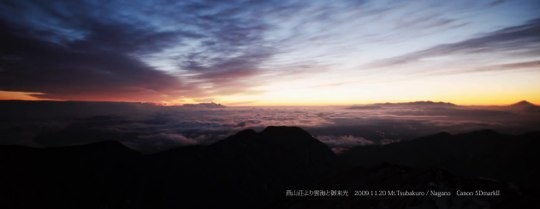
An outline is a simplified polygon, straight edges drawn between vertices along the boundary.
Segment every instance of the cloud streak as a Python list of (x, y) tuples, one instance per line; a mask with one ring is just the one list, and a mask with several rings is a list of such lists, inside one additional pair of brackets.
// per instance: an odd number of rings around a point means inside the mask
[[(1, 53), (0, 67), (4, 70), (0, 71), (0, 89), (11, 91), (42, 92), (38, 97), (61, 99), (75, 99), (84, 100), (88, 99), (103, 100), (137, 101), (141, 98), (146, 99), (160, 99), (161, 95), (174, 96), (181, 96), (183, 92), (177, 90), (184, 85), (176, 78), (153, 68), (131, 56), (130, 53), (139, 50), (128, 43), (150, 39), (154, 40), (147, 46), (138, 46), (147, 50), (160, 43), (160, 39), (170, 39), (170, 34), (164, 33), (153, 33), (149, 31), (131, 31), (130, 28), (119, 25), (114, 27), (103, 25), (96, 25), (87, 39), (64, 43), (56, 43), (44, 40), (33, 31), (23, 28), (17, 28), (2, 21), (0, 25), (1, 34), (0, 41), (2, 46)], [(124, 35), (123, 34), (139, 33), (136, 37)]]
[[(100, 8), (91, 2), (83, 2), (79, 5), (66, 2), (47, 4), (40, 2), (23, 2), (13, 1), (2, 4), (2, 11), (6, 11), (2, 19), (2, 47), (0, 64), (1, 70), (1, 83), (0, 89), (10, 91), (41, 92), (43, 98), (87, 100), (155, 101), (194, 96), (203, 97), (207, 94), (226, 92), (234, 92), (244, 88), (246, 83), (233, 81), (254, 76), (259, 70), (258, 65), (271, 54), (271, 49), (258, 43), (266, 26), (261, 21), (253, 21), (250, 17), (257, 11), (249, 12), (244, 6), (258, 10), (260, 4), (246, 3), (223, 4), (207, 1), (170, 5), (166, 2), (157, 2), (158, 9), (163, 9), (164, 16), (155, 10), (145, 10), (143, 1), (129, 6), (115, 1)], [(173, 72), (161, 69), (158, 63), (173, 60), (176, 67)], [(151, 16), (150, 21), (143, 21), (139, 18), (145, 13)], [(23, 14), (23, 18), (14, 18), (17, 13)], [(36, 22), (33, 18), (42, 18), (42, 22)], [(196, 76), (187, 78), (184, 74), (191, 74)]]
[[(536, 19), (519, 26), (509, 27), (474, 38), (459, 42), (450, 44), (445, 44), (391, 58), (384, 59), (369, 63), (364, 67), (371, 68), (391, 67), (399, 65), (409, 65), (421, 62), (427, 59), (432, 58), (455, 56), (473, 56), (486, 53), (515, 55), (518, 54), (522, 57), (537, 57), (540, 53), (540, 36), (536, 35), (540, 33), (540, 19)], [(523, 68), (528, 68), (537, 66), (537, 61), (530, 61), (531, 62), (501, 64), (496, 66), (487, 66), (477, 70), (480, 71), (508, 69)]]

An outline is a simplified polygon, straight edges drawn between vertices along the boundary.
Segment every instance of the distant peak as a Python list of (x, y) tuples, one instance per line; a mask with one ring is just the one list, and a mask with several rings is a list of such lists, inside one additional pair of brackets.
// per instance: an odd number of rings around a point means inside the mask
[(413, 102), (406, 103), (404, 104), (419, 105), (445, 105), (454, 106), (456, 105), (452, 103), (439, 101), (440, 102), (428, 101), (415, 101)]
[(385, 106), (420, 106), (424, 107), (429, 106), (446, 106), (444, 107), (456, 106), (458, 106), (452, 103), (439, 101), (440, 102), (428, 101), (415, 101), (411, 102), (406, 102), (392, 103), (388, 102), (384, 103), (377, 103), (369, 105), (357, 106), (353, 106), (352, 109), (356, 109), (373, 108)]
[(212, 102), (208, 103), (204, 103), (192, 104), (187, 104), (181, 105), (184, 107), (192, 107), (209, 108), (225, 108), (225, 106), (224, 105)]
[(525, 100), (521, 100), (523, 101), (520, 101), (509, 106), (522, 106), (520, 107), (525, 106), (537, 106)]
[(522, 100), (522, 101), (512, 104), (506, 107), (512, 110), (522, 111), (529, 112), (540, 112), (540, 106), (538, 106), (525, 100)]

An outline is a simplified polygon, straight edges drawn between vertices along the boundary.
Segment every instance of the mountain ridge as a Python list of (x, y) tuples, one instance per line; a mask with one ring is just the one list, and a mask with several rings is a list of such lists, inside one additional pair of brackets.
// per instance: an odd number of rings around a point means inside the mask
[[(512, 135), (502, 134), (492, 130), (480, 130), (467, 133), (455, 134), (442, 133), (418, 138), (413, 140), (382, 146), (369, 146), (352, 148), (340, 156), (355, 165), (372, 165), (382, 163), (393, 163), (406, 166), (417, 167), (424, 167), (442, 166), (456, 174), (474, 176), (480, 176), (505, 180), (513, 182), (521, 186), (527, 187), (527, 184), (540, 185), (540, 181), (532, 176), (540, 173), (539, 168), (528, 166), (533, 162), (538, 162), (540, 155), (534, 150), (540, 148), (540, 132), (532, 132), (520, 135)], [(371, 160), (362, 160), (369, 156)]]
[[(133, 151), (117, 142), (109, 141), (85, 145), (50, 148), (33, 148), (18, 146), (0, 146), (0, 194), (8, 194), (17, 198), (3, 199), (4, 195), (0, 195), (0, 208), (38, 208), (44, 206), (58, 208), (98, 208), (102, 207), (125, 208), (176, 208), (180, 207), (199, 208), (233, 207), (238, 208), (265, 208), (281, 196), (284, 189), (299, 188), (311, 185), (334, 174), (339, 168), (337, 157), (330, 149), (299, 128), (281, 127), (271, 127), (260, 133), (250, 130), (243, 131), (211, 145), (182, 147), (152, 154), (143, 154)], [(292, 140), (297, 141), (291, 144), (283, 143)], [(177, 197), (186, 197), (178, 202)], [(200, 201), (208, 198), (215, 201)], [(83, 207), (80, 202), (88, 204)], [(37, 189), (35, 193), (28, 192)]]
[[(516, 136), (502, 134), (488, 130), (453, 135), (441, 133), (391, 145), (358, 147), (338, 157), (325, 145), (299, 127), (268, 127), (259, 133), (249, 129), (239, 132), (213, 144), (182, 147), (152, 154), (142, 154), (125, 147), (118, 142), (108, 141), (85, 145), (50, 148), (31, 148), (19, 146), (0, 146), (0, 194), (0, 208), (38, 208), (42, 207), (65, 208), (237, 208), (357, 208), (390, 205), (394, 208), (404, 208), (408, 205), (433, 205), (434, 198), (365, 199), (353, 196), (346, 198), (302, 198), (285, 196), (285, 190), (328, 189), (349, 189), (352, 196), (353, 190), (370, 189), (453, 189), (499, 189), (506, 194), (499, 198), (452, 198), (444, 203), (447, 207), (458, 204), (467, 204), (474, 208), (505, 208), (512, 204), (527, 207), (538, 203), (533, 198), (539, 193), (535, 187), (539, 183), (535, 176), (538, 172), (537, 164), (538, 132)], [(501, 169), (510, 169), (497, 175), (483, 175)], [(459, 171), (464, 170), (479, 167), (483, 173), (473, 169), (467, 174)], [(436, 155), (448, 155), (451, 161), (445, 161)], [(463, 163), (479, 156), (479, 160)], [(515, 163), (516, 167), (508, 167), (508, 163)], [(527, 188), (523, 182), (531, 183)], [(457, 149), (454, 144), (461, 144)], [(493, 181), (484, 177), (492, 177)], [(514, 181), (521, 178), (522, 182)]]

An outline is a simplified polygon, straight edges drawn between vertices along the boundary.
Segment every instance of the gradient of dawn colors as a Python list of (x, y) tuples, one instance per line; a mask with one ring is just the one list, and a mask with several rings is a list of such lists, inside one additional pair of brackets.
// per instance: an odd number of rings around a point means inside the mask
[(231, 105), (322, 105), (427, 100), (444, 101), (462, 104), (507, 104), (524, 99), (540, 104), (540, 1), (532, 0), (427, 1), (255, 1), (37, 1), (3, 0), (0, 6), (0, 99), (114, 101), (136, 101), (175, 104), (213, 101)]

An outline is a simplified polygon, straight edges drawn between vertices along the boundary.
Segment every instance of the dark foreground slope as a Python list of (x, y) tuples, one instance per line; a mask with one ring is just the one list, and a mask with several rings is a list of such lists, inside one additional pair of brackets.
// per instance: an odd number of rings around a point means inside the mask
[(42, 149), (38, 149), (14, 146), (4, 146), (0, 148), (0, 208), (153, 208), (267, 208), (283, 196), (286, 189), (300, 189), (314, 184), (333, 175), (339, 169), (337, 158), (330, 149), (301, 129), (292, 127), (270, 127), (259, 133), (249, 130), (243, 131), (217, 143), (206, 147), (186, 147), (151, 155), (143, 155), (130, 150), (116, 142), (105, 142), (82, 146)]
[[(538, 200), (540, 184), (540, 151), (540, 133), (532, 133), (516, 136), (502, 134), (488, 130), (454, 135), (442, 133), (405, 142), (381, 146), (367, 146), (354, 148), (339, 156), (345, 161), (349, 163), (352, 169), (342, 173), (329, 184), (335, 186), (342, 185), (352, 190), (388, 191), (392, 190), (423, 191), (449, 191), (453, 195), (448, 197), (439, 197), (431, 195), (416, 197), (395, 197), (361, 198), (341, 200), (325, 200), (303, 201), (296, 204), (301, 204), (303, 208), (325, 208), (342, 205), (347, 205), (342, 208), (356, 208), (364, 206), (371, 206), (375, 208), (536, 208), (540, 207)], [(499, 191), (501, 195), (491, 196), (475, 195), (477, 190), (486, 191)], [(458, 191), (473, 192), (472, 196), (455, 196)]]
[(540, 185), (540, 152), (540, 133), (531, 133), (517, 136), (501, 134), (490, 130), (454, 135), (443, 133), (416, 139), (411, 141), (383, 146), (367, 146), (354, 148), (345, 153), (341, 157), (353, 165), (369, 166), (384, 163), (390, 163), (419, 168), (429, 168), (434, 167), (443, 168), (456, 174), (473, 177), (478, 176), (506, 181), (524, 188), (533, 188)]
[[(301, 129), (292, 127), (269, 127), (260, 133), (248, 129), (212, 145), (185, 147), (150, 155), (143, 155), (127, 148), (116, 142), (104, 142), (82, 146), (42, 149), (13, 146), (0, 146), (0, 208), (248, 208), (252, 209), (261, 208), (532, 208), (539, 205), (535, 200), (537, 194), (538, 133), (519, 136), (509, 136), (487, 131), (453, 136), (445, 133), (398, 144), (376, 147), (358, 147), (338, 157), (323, 144)], [(355, 196), (355, 191), (426, 190), (454, 192), (460, 190), (499, 190), (502, 195), (494, 197), (438, 197), (434, 196), (392, 197)], [(349, 190), (349, 197), (286, 197), (286, 190)]]

